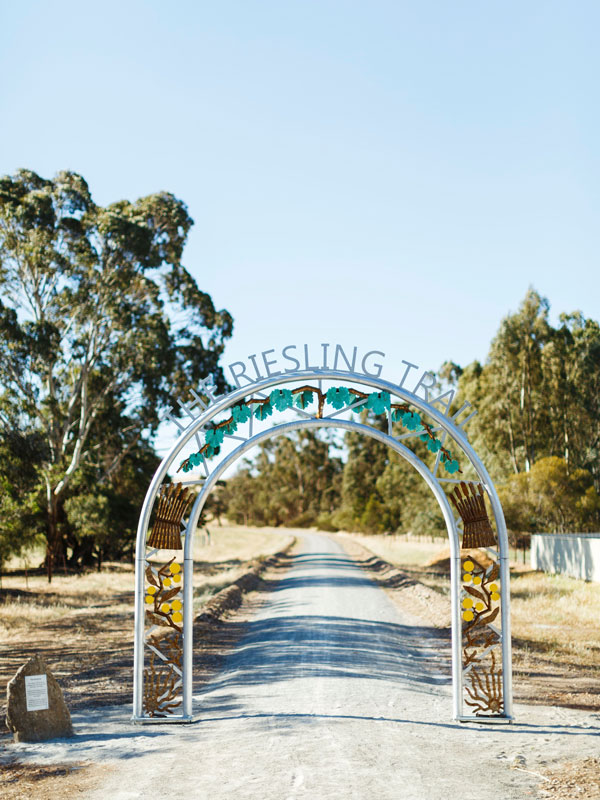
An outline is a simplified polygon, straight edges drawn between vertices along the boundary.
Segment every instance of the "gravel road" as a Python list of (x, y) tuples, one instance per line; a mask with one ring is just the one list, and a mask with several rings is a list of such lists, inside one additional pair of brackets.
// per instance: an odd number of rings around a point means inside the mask
[(196, 799), (249, 798), (256, 800), (402, 799), (521, 800), (539, 795), (540, 772), (556, 760), (597, 754), (600, 749), (600, 715), (554, 707), (516, 706), (517, 723), (510, 726), (461, 725), (452, 721), (449, 641), (398, 611), (386, 594), (346, 555), (334, 537), (307, 533), (290, 569), (247, 626), (247, 633), (226, 661), (224, 669), (194, 701), (201, 721), (189, 726), (131, 726), (126, 708), (99, 709), (84, 718), (73, 716), (78, 736), (74, 740), (37, 745), (14, 745), (12, 755), (37, 761), (92, 760), (116, 765), (92, 799), (130, 800), (165, 795)]

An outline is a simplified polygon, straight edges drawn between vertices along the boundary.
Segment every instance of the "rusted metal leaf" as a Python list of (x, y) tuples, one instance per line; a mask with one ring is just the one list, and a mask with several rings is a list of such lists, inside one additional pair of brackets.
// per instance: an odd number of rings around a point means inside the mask
[(496, 618), (500, 611), (500, 607), (497, 607), (489, 614), (485, 617), (481, 617), (478, 621), (478, 625), (486, 625), (492, 622)]
[(167, 602), (174, 597), (180, 592), (180, 587), (176, 587), (172, 589), (165, 592), (160, 594), (160, 602)]
[(465, 591), (469, 593), (471, 595), (485, 602), (487, 598), (486, 597), (482, 592), (469, 586), (465, 586)]
[(145, 573), (146, 579), (149, 583), (158, 588), (159, 584), (155, 577), (151, 567), (149, 566), (148, 566)]

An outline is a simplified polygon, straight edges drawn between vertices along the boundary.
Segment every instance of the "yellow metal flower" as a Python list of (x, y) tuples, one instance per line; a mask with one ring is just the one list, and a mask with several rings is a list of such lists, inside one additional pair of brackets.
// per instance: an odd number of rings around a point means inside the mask
[(171, 607), (169, 603), (162, 603), (160, 607), (161, 612), (167, 614), (171, 609)]
[(173, 575), (178, 574), (181, 570), (181, 565), (175, 562), (170, 565), (170, 570)]
[(474, 564), (472, 561), (468, 560), (464, 562), (463, 566), (465, 571), (467, 572), (471, 572), (474, 568)]
[(175, 583), (180, 583), (182, 578), (181, 574), (175, 574), (174, 576), (173, 574), (172, 581)]
[(174, 600), (171, 604), (171, 608), (175, 611), (180, 611), (182, 607), (182, 604), (180, 600)]
[(152, 604), (154, 601), (154, 599), (152, 595), (146, 595), (145, 599), (145, 603), (148, 604)]
[(462, 616), (465, 621), (470, 621), (474, 618), (474, 614), (471, 610), (468, 610), (464, 611)]
[(178, 611), (172, 614), (172, 620), (177, 623), (182, 621), (184, 619), (183, 618), (182, 614)]
[(149, 585), (146, 590), (147, 594), (152, 595), (156, 594), (157, 590), (157, 587), (152, 585)]
[(494, 601), (498, 601), (500, 598), (500, 594), (497, 592), (492, 592), (491, 597), (492, 600)]
[(465, 609), (472, 608), (473, 604), (473, 602), (472, 598), (468, 597), (467, 597), (463, 599), (462, 604)]
[(463, 576), (463, 580), (466, 584), (467, 583), (471, 582), (472, 578), (472, 575), (469, 573), (465, 573)]

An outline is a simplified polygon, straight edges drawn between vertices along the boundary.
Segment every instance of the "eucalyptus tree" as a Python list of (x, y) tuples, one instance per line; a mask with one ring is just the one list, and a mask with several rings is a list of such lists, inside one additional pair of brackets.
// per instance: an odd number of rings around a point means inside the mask
[(340, 495), (342, 464), (340, 459), (330, 453), (331, 442), (324, 435), (308, 430), (301, 430), (291, 435), (280, 437), (260, 444), (256, 457), (227, 482), (225, 497), (228, 517), (233, 521), (248, 524), (305, 527), (315, 523), (321, 514), (331, 513), (337, 507)]
[(585, 318), (580, 312), (560, 315), (560, 326), (556, 329), (551, 344), (546, 350), (544, 362), (549, 384), (548, 393), (548, 402), (552, 412), (553, 449), (551, 454), (563, 457), (568, 470), (587, 469), (592, 474), (596, 490), (600, 492), (600, 326), (597, 321)]
[(143, 440), (149, 441), (158, 428), (160, 412), (186, 387), (211, 374), (218, 388), (226, 386), (218, 362), (226, 340), (232, 333), (232, 319), (227, 311), (218, 311), (181, 262), (183, 250), (192, 222), (184, 203), (165, 191), (131, 202), (124, 200), (102, 207), (94, 202), (84, 177), (64, 171), (49, 181), (26, 169), (0, 179), (0, 422), (5, 429), (34, 432), (44, 439), (44, 452), (36, 468), (43, 494), (49, 579), (55, 558), (62, 548), (61, 518), (63, 501), (70, 485), (84, 467), (93, 469), (100, 485), (111, 480), (127, 455)]
[(458, 403), (469, 400), (477, 409), (478, 413), (469, 425), (469, 436), (475, 447), (482, 452), (498, 478), (523, 471), (528, 471), (537, 459), (547, 455), (548, 433), (550, 422), (547, 400), (547, 382), (543, 362), (543, 351), (551, 340), (553, 332), (548, 320), (549, 303), (531, 288), (523, 300), (517, 312), (506, 316), (493, 340), (485, 363), (474, 362), (461, 371), (458, 380)]
[[(563, 458), (568, 469), (588, 469), (594, 477), (596, 488), (600, 490), (599, 454), (600, 450), (600, 325), (578, 312), (560, 315), (558, 327), (551, 326), (548, 317), (549, 303), (530, 288), (517, 312), (503, 319), (484, 363), (474, 362), (463, 369), (455, 368), (452, 374), (458, 388), (457, 403), (469, 400), (479, 411), (468, 426), (470, 439), (487, 460), (496, 479), (523, 472), (529, 472), (538, 460), (549, 457)], [(450, 371), (447, 363), (441, 371)]]

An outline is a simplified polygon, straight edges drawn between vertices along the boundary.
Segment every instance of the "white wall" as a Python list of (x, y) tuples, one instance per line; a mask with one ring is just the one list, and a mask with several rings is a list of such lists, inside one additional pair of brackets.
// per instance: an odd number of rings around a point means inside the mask
[(564, 574), (589, 581), (600, 582), (600, 533), (591, 534), (532, 534), (531, 539), (531, 566), (535, 569), (547, 572)]

